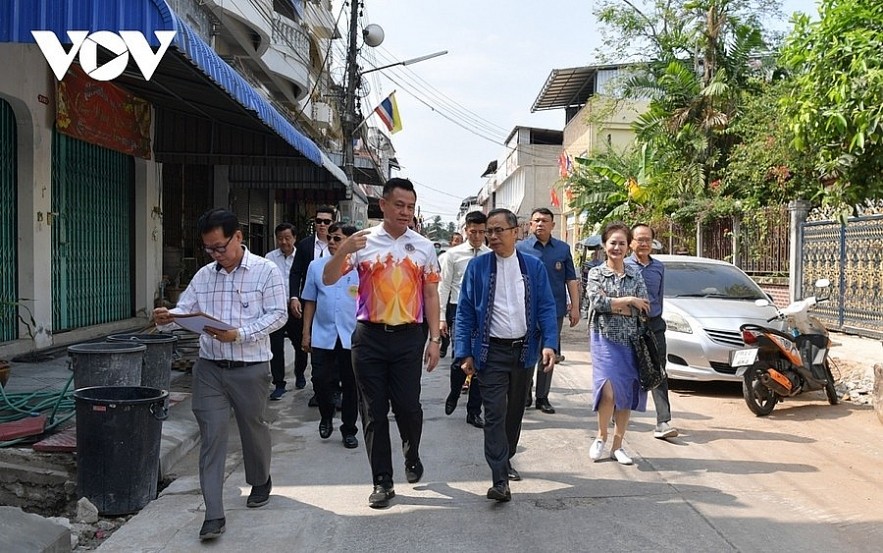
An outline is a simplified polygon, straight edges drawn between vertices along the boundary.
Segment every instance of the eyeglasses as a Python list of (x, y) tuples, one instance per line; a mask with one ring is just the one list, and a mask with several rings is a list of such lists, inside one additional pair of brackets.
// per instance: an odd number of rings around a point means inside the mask
[(342, 236), (332, 235), (328, 237), (329, 240), (335, 242), (339, 242), (343, 240), (344, 240), (345, 237)]
[(232, 240), (235, 235), (235, 232), (227, 241), (223, 246), (212, 247), (208, 246), (204, 246), (204, 251), (209, 254), (222, 254), (226, 252), (228, 246)]
[(516, 226), (511, 226), (513, 227), (508, 227), (504, 228), (502, 227), (488, 228), (486, 232), (487, 235), (490, 236), (502, 234), (504, 231), (508, 231), (517, 228)]
[(319, 218), (315, 218), (315, 223), (318, 225), (329, 225), (334, 221), (331, 219)]

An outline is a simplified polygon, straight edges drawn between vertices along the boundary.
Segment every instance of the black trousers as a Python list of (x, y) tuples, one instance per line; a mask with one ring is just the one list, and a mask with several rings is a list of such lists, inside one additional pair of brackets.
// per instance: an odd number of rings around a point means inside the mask
[(270, 334), (270, 341), (272, 357), (270, 364), (273, 384), (277, 387), (284, 388), (286, 384), (285, 377), (285, 370), (284, 341), (287, 336), (291, 342), (295, 352), (300, 351), (300, 338), (296, 343), (293, 334), (293, 317), (289, 316), (288, 320), (284, 326)]
[(289, 320), (291, 327), (290, 339), (294, 345), (295, 355), (295, 361), (294, 372), (296, 379), (304, 378), (305, 373), (308, 362), (308, 353), (302, 350), (301, 345), (303, 334), (303, 319), (289, 315)]
[(413, 465), (419, 458), (419, 451), (423, 422), (423, 413), (420, 401), (421, 386), (422, 360), (427, 334), (424, 325), (414, 325), (406, 329), (388, 333), (382, 327), (359, 323), (353, 335), (352, 350), (353, 369), (359, 394), (359, 405), (367, 454), (375, 484), (392, 480), (393, 472), (388, 413), (391, 405), (402, 442), (402, 450), (406, 465)]
[[(547, 373), (543, 369), (542, 359), (541, 357), (536, 366), (530, 369), (528, 377), (528, 382), (526, 386), (526, 396), (525, 401), (530, 403), (534, 377), (534, 373), (536, 373), (536, 400), (548, 400), (548, 395), (550, 391), (552, 378), (555, 369)], [(560, 339), (564, 318), (558, 318), (558, 335), (559, 347), (555, 354), (560, 355), (561, 349)]]
[(485, 414), (484, 441), (484, 449), (486, 460), (491, 469), (493, 484), (508, 481), (508, 462), (515, 454), (520, 437), (523, 416), (525, 408), (524, 401), (527, 379), (530, 370), (522, 366), (520, 362), (521, 346), (513, 347), (490, 343), (486, 365), (480, 370), (478, 381), (480, 386)]
[(353, 371), (351, 350), (344, 349), (339, 338), (333, 350), (312, 347), (312, 380), (316, 394), (321, 418), (332, 419), (335, 413), (334, 395), (338, 388), (338, 382), (342, 391), (341, 418), (342, 424), (340, 428), (341, 432), (344, 436), (357, 434), (356, 422), (358, 415), (358, 396)]
[(445, 320), (448, 330), (448, 336), (441, 336), (440, 352), (447, 352), (448, 348), (452, 342), (451, 338), (454, 332), (453, 327), (456, 315), (457, 304), (451, 303), (447, 303), (445, 309)]
[[(481, 415), (482, 396), (478, 380), (478, 374), (474, 375), (468, 392), (466, 408), (468, 415)], [(461, 367), (461, 362), (458, 358), (451, 364), (450, 385), (450, 394), (461, 394), (462, 387), (465, 383), (467, 375), (463, 371)]]

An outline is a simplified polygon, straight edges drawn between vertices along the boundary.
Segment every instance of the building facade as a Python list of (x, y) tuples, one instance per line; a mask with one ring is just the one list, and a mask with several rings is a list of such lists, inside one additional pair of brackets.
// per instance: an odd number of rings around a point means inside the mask
[(627, 65), (603, 65), (552, 70), (531, 108), (531, 112), (555, 109), (565, 109), (565, 123), (561, 150), (557, 153), (561, 162), (555, 179), (561, 201), (564, 224), (556, 225), (557, 237), (569, 243), (573, 247), (582, 237), (585, 220), (570, 203), (570, 195), (566, 187), (564, 178), (576, 157), (582, 157), (611, 148), (621, 151), (633, 146), (634, 138), (632, 124), (648, 105), (647, 101), (622, 100), (618, 91), (632, 67)]
[[(309, 220), (318, 204), (341, 205), (343, 218), (354, 221), (367, 219), (367, 199), (362, 186), (351, 186), (333, 158), (343, 145), (335, 101), (340, 92), (328, 73), (329, 42), (337, 36), (329, 0), (130, 0), (19, 0), (0, 3), (0, 55), (6, 72), (0, 83), (0, 253), (0, 358), (144, 325), (155, 304), (168, 301), (208, 259), (194, 228), (197, 216), (211, 207), (228, 207), (239, 215), (248, 248), (260, 255), (273, 248), (273, 229), (278, 222), (291, 221), (303, 235), (312, 231)], [(382, 180), (381, 162), (372, 162), (357, 180)], [(133, 32), (150, 46), (150, 53), (138, 48)], [(152, 53), (157, 61), (152, 72), (144, 70)], [(44, 31), (41, 43), (32, 31)]]

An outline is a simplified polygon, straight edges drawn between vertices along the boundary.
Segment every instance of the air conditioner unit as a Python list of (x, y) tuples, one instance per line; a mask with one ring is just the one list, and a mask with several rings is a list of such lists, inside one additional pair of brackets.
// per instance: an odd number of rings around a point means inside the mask
[(317, 126), (327, 128), (332, 126), (333, 120), (334, 112), (329, 104), (321, 102), (315, 102), (313, 105), (313, 119)]

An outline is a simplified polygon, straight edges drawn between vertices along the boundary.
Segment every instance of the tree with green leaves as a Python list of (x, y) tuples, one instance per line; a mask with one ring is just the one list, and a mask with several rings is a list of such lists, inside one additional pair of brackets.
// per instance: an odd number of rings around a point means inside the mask
[(759, 94), (747, 94), (739, 116), (732, 125), (732, 132), (740, 137), (740, 141), (732, 150), (725, 170), (720, 190), (722, 194), (740, 200), (745, 208), (785, 204), (794, 199), (805, 199), (817, 204), (821, 202), (824, 191), (815, 169), (813, 156), (808, 151), (796, 151), (791, 144), (789, 128), (782, 100), (792, 94), (794, 83), (790, 79), (780, 78), (772, 82), (764, 84)]
[(783, 53), (784, 64), (791, 73), (795, 83), (793, 93), (782, 99), (795, 148), (812, 156), (825, 187), (826, 204), (854, 206), (867, 199), (883, 197), (883, 55), (883, 3), (878, 0), (821, 0), (819, 8), (819, 20), (813, 21), (804, 15), (796, 16), (794, 30), (787, 40)]

